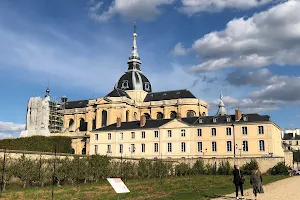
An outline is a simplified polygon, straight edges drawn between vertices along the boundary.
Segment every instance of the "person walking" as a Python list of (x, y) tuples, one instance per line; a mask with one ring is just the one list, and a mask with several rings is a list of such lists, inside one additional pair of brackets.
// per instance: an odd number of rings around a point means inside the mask
[(244, 180), (245, 182), (244, 176), (240, 169), (238, 165), (234, 165), (233, 176), (233, 183), (235, 184), (236, 192), (236, 199), (239, 199), (238, 194), (240, 188), (242, 199), (244, 195), (243, 192), (243, 188)]
[(255, 196), (255, 200), (257, 200), (257, 194), (260, 193), (264, 193), (264, 191), (262, 185), (262, 176), (258, 166), (258, 165), (257, 163), (254, 167), (254, 170), (251, 171), (250, 181), (250, 185), (251, 184), (253, 188), (253, 192)]

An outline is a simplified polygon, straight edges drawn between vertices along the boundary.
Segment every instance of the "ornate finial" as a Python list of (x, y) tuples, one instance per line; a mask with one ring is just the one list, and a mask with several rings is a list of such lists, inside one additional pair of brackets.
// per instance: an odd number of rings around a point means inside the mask
[(223, 96), (221, 91), (220, 98), (220, 100), (223, 100)]
[(136, 33), (136, 21), (133, 26), (134, 28), (134, 33)]

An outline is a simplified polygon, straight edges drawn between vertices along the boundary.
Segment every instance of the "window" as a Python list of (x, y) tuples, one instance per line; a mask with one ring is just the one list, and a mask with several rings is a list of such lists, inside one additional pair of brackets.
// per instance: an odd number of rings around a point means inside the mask
[(243, 141), (243, 151), (248, 152), (248, 141)]
[(111, 145), (107, 145), (107, 153), (111, 153)]
[(171, 111), (170, 116), (171, 119), (175, 119), (177, 115), (178, 114), (174, 111)]
[(172, 152), (172, 143), (168, 143), (168, 152)]
[(129, 88), (128, 80), (123, 80), (122, 83), (121, 89), (123, 90)]
[(108, 133), (108, 140), (111, 140), (111, 133)]
[(202, 142), (198, 142), (197, 145), (198, 149), (197, 147), (198, 151), (198, 152), (202, 152)]
[(203, 119), (199, 119), (199, 123), (203, 123)]
[(231, 118), (229, 116), (227, 119), (227, 122), (230, 122), (231, 120)]
[(145, 144), (143, 144), (141, 145), (142, 149), (143, 154), (145, 151)]
[(181, 152), (186, 152), (186, 144), (187, 143), (183, 142), (181, 144)]
[(145, 89), (146, 91), (150, 91), (150, 83), (149, 82), (145, 82)]
[(93, 150), (95, 150), (95, 154), (99, 153), (98, 152), (98, 145), (95, 145), (95, 149)]
[(135, 152), (135, 145), (133, 144), (131, 144), (130, 151), (131, 153)]
[(123, 144), (120, 144), (119, 147), (119, 152), (122, 153), (123, 153)]
[(228, 127), (226, 129), (226, 134), (227, 136), (231, 136), (231, 129), (232, 128)]
[(247, 135), (247, 127), (242, 127), (242, 133), (243, 135)]
[(166, 131), (168, 132), (168, 137), (172, 137), (172, 131), (170, 130)]
[(134, 139), (135, 137), (135, 132), (131, 132), (131, 138)]
[(212, 136), (216, 136), (216, 128), (212, 128), (211, 130), (211, 134)]
[(154, 143), (154, 152), (158, 152), (158, 143)]
[(258, 126), (258, 130), (259, 134), (264, 134), (264, 127), (262, 126)]
[(157, 114), (157, 119), (163, 119), (164, 115), (163, 117), (163, 113), (159, 112)]
[(215, 152), (217, 151), (217, 146), (216, 142), (212, 142), (212, 151)]
[(292, 145), (292, 141), (289, 141), (289, 145)]
[(189, 118), (190, 117), (195, 117), (196, 115), (195, 111), (191, 110), (190, 109), (187, 113), (187, 117)]
[(202, 135), (202, 129), (197, 129), (197, 133), (198, 137), (201, 137)]
[(185, 137), (185, 129), (182, 129), (181, 132), (181, 137)]
[(124, 137), (123, 133), (120, 133), (120, 140), (123, 140), (123, 135)]
[(95, 134), (95, 140), (98, 140), (98, 134)]
[(219, 120), (217, 118), (213, 118), (213, 122), (215, 123)]
[(157, 138), (158, 138), (158, 131), (154, 131), (154, 137)]
[(259, 140), (259, 150), (261, 151), (265, 151), (265, 147), (264, 140)]
[(296, 143), (297, 146), (299, 144), (297, 140)]
[(247, 116), (244, 116), (243, 119), (243, 121), (247, 121), (248, 120)]
[(142, 134), (142, 138), (145, 138), (145, 132), (143, 130)]
[(232, 142), (231, 141), (227, 141), (227, 152), (231, 152), (232, 150)]

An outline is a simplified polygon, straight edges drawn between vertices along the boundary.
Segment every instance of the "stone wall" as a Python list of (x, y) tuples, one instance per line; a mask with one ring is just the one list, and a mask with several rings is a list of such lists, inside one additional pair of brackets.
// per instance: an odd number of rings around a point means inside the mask
[[(256, 157), (248, 158), (250, 157), (245, 158), (241, 157), (235, 158), (204, 158), (203, 160), (205, 164), (216, 164), (218, 167), (220, 163), (225, 162), (229, 162), (232, 167), (236, 164), (240, 166), (250, 162), (254, 158), (259, 164), (260, 169), (262, 173), (266, 172), (266, 171), (274, 166), (280, 162), (285, 162), (289, 166), (293, 166), (293, 156), (291, 152), (286, 152), (286, 157)], [(54, 159), (54, 153), (38, 152), (22, 151), (10, 150), (6, 150), (6, 157), (9, 161), (9, 159), (17, 159), (24, 155), (33, 159)], [(175, 164), (184, 163), (188, 164), (192, 167), (197, 160), (198, 159), (193, 158), (189, 159), (163, 159), (162, 162), (171, 162)], [(57, 153), (57, 158), (63, 158), (67, 157), (72, 158), (77, 155), (71, 154)], [(138, 162), (140, 159), (124, 157), (122, 159), (127, 161)], [(0, 158), (3, 158), (4, 150), (0, 150)], [(116, 157), (112, 159), (118, 161), (122, 158)], [(85, 157), (84, 155), (80, 157)]]

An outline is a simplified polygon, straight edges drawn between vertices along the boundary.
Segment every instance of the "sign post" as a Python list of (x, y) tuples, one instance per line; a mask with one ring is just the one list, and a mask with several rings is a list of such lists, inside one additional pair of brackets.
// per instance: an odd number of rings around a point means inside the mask
[(107, 178), (108, 181), (111, 185), (115, 191), (118, 195), (118, 200), (120, 199), (120, 194), (124, 193), (128, 193), (130, 192), (126, 185), (124, 183), (120, 178)]

